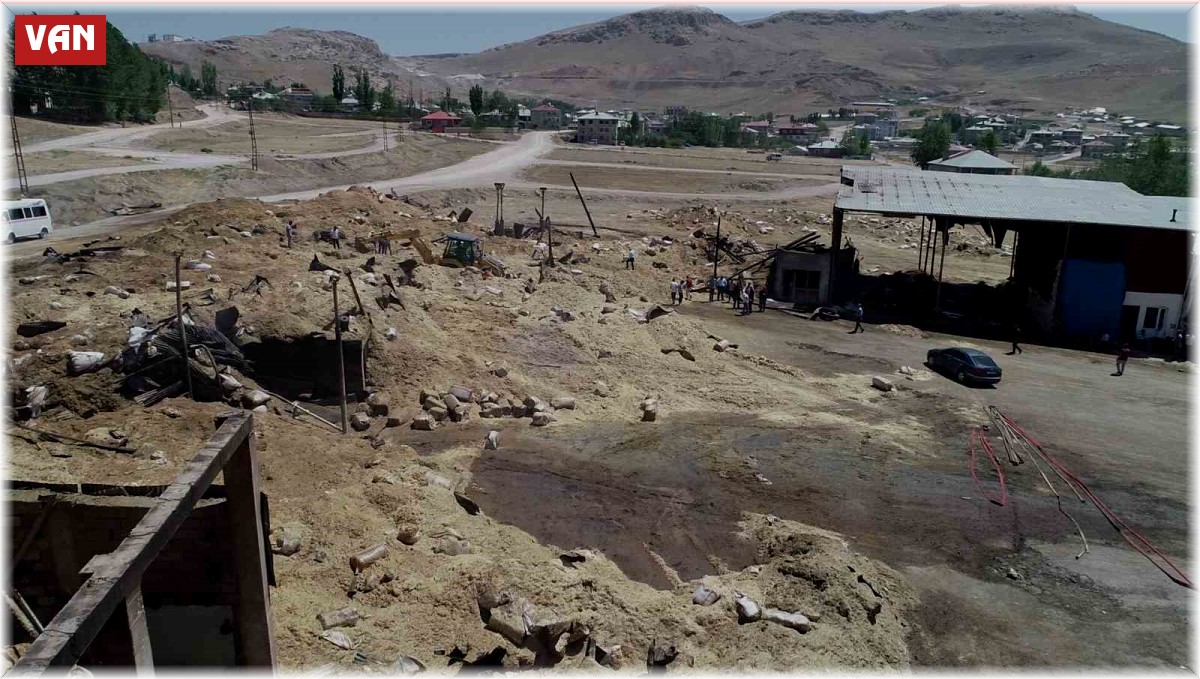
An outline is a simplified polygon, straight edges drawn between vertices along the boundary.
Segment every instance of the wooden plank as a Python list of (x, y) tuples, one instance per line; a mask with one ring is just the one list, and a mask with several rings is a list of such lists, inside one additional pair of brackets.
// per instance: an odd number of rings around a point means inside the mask
[(237, 449), (252, 436), (253, 422), (248, 412), (240, 412), (229, 417), (160, 496), (116, 550), (104, 558), (89, 562), (90, 577), (81, 586), (14, 666), (12, 672), (22, 674), (41, 674), (51, 666), (71, 666), (79, 660), (108, 620), (131, 593), (139, 587), (143, 574), (189, 515), (195, 505)]
[(373, 328), (373, 320), (371, 315), (362, 302), (358, 291), (351, 271), (347, 268), (345, 275), (350, 284), (357, 306), (358, 305), (359, 311), (367, 317), (369, 325)]
[(234, 454), (225, 469), (224, 476), (238, 590), (238, 602), (235, 608), (235, 623), (238, 635), (237, 652), (239, 666), (274, 667), (276, 653), (270, 608), (270, 598), (266, 560), (267, 548), (263, 532), (255, 440), (252, 436), (247, 438)]
[(126, 615), (132, 642), (133, 658), (137, 676), (142, 677), (154, 676), (153, 656), (146, 618), (140, 583), (135, 590), (125, 598)]

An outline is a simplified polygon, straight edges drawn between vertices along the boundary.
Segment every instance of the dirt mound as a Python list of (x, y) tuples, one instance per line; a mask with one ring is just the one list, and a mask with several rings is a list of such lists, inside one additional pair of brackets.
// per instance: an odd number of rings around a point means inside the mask
[[(560, 401), (549, 426), (563, 430), (596, 425), (656, 437), (655, 423), (640, 423), (639, 402), (647, 396), (659, 399), (660, 415), (828, 410), (844, 389), (755, 355), (716, 351), (702, 321), (682, 313), (646, 314), (667, 299), (671, 277), (703, 275), (708, 265), (685, 240), (692, 225), (679, 224), (677, 243), (655, 237), (594, 240), (556, 231), (555, 255), (568, 261), (539, 270), (534, 241), (484, 236), (483, 249), (507, 263), (508, 277), (489, 276), (476, 269), (420, 265), (412, 272), (417, 286), (402, 285), (401, 261), (421, 258), (405, 237), (394, 239), (392, 255), (376, 255), (369, 244), (373, 233), (415, 230), (440, 254), (436, 239), (453, 230), (485, 234), (487, 223), (454, 223), (442, 211), (467, 196), (446, 195), (424, 208), (357, 187), (298, 203), (271, 204), (235, 198), (187, 208), (142, 237), (104, 243), (125, 249), (79, 261), (24, 260), (15, 265), (9, 316), (9, 327), (31, 320), (62, 320), (67, 326), (24, 341), (7, 365), (15, 405), (23, 404), (27, 387), (44, 384), (51, 392), (38, 423), (49, 430), (82, 438), (119, 432), (137, 456), (42, 442), (31, 436), (12, 438), (12, 476), (55, 481), (164, 483), (181, 470), (212, 427), (212, 415), (264, 383), (315, 374), (318, 358), (301, 347), (331, 337), (332, 297), (325, 272), (309, 269), (314, 259), (352, 277), (359, 297), (343, 281), (338, 304), (351, 315), (344, 338), (367, 345), (362, 389), (373, 396), (351, 407), (369, 423), (366, 431), (343, 437), (308, 418), (293, 419), (288, 404), (271, 398), (255, 417), (264, 488), (270, 498), (273, 528), (303, 536), (300, 552), (274, 558), (279, 586), (271, 593), (281, 659), (289, 669), (353, 663), (352, 655), (319, 638), (316, 614), (351, 604), (366, 618), (347, 633), (369, 658), (391, 661), (403, 653), (439, 669), (456, 644), (470, 660), (501, 646), (509, 667), (535, 663), (538, 654), (485, 628), (476, 593), (501, 590), (529, 603), (537, 618), (576, 622), (603, 651), (606, 665), (634, 670), (643, 667), (651, 642), (675, 647), (680, 668), (907, 667), (904, 615), (912, 600), (902, 580), (885, 567), (852, 552), (839, 537), (773, 517), (746, 516), (739, 534), (713, 535), (712, 540), (745, 542), (758, 564), (737, 572), (716, 565), (702, 581), (722, 596), (712, 607), (691, 603), (698, 582), (681, 582), (671, 563), (644, 547), (672, 586), (662, 591), (629, 577), (599, 552), (574, 562), (517, 527), (464, 511), (447, 486), (468, 494), (483, 492), (471, 482), (485, 431), (494, 428), (504, 437), (538, 439), (529, 419), (477, 420), (482, 410), (469, 403), (465, 422), (444, 421), (433, 431), (412, 431), (423, 388), (443, 393), (456, 386), (505, 399), (575, 397), (573, 408)], [(195, 324), (212, 328), (218, 311), (238, 308), (232, 339), (253, 359), (246, 371), (229, 370), (245, 387), (206, 404), (175, 397), (145, 409), (117, 393), (122, 378), (107, 368), (77, 378), (64, 375), (68, 351), (93, 350), (112, 356), (126, 344), (135, 307), (155, 322), (174, 313), (174, 258), (183, 254), (184, 301)], [(816, 622), (806, 634), (766, 620), (738, 625), (735, 590), (786, 613), (803, 613)], [(347, 564), (350, 555), (383, 542), (391, 553), (356, 581)], [(340, 250), (312, 239), (315, 231), (339, 226), (348, 236)], [(285, 221), (294, 219), (301, 233), (291, 250), (281, 243)], [(377, 301), (391, 292), (382, 275), (391, 274), (404, 307)], [(642, 251), (636, 271), (626, 271), (620, 261), (631, 246)], [(580, 655), (568, 654), (561, 667), (589, 666)], [(412, 545), (397, 540), (401, 528), (421, 534)]]

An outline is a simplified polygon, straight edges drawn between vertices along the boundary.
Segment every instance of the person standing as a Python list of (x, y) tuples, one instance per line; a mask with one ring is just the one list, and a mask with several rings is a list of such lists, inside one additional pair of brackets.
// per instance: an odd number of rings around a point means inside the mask
[(727, 282), (724, 276), (717, 279), (717, 301), (719, 302), (724, 301), (725, 296), (727, 291)]
[(864, 308), (861, 302), (856, 304), (855, 311), (855, 325), (850, 334), (865, 332), (862, 326), (862, 321), (864, 317)]
[(1014, 323), (1012, 329), (1012, 336), (1011, 340), (1012, 348), (1008, 354), (1009, 355), (1015, 355), (1022, 354), (1023, 351), (1019, 344), (1020, 340), (1020, 326)]
[(1123, 343), (1117, 355), (1116, 364), (1117, 371), (1114, 375), (1118, 376), (1122, 376), (1124, 372), (1127, 362), (1131, 354), (1131, 350), (1128, 343)]
[(678, 282), (673, 278), (670, 283), (671, 305), (675, 305), (679, 287)]
[(741, 287), (741, 303), (742, 315), (747, 315), (751, 312), (754, 290), (752, 282), (748, 281)]
[(690, 274), (687, 278), (683, 289), (683, 293), (686, 299), (690, 301), (692, 293), (692, 289), (696, 283)]
[(288, 249), (292, 248), (293, 239), (296, 237), (296, 228), (293, 221), (289, 220), (285, 226), (285, 236)]
[(335, 226), (330, 233), (331, 239), (335, 249), (341, 250), (341, 241), (344, 235), (339, 226)]
[(708, 278), (708, 283), (709, 303), (713, 302), (716, 294), (717, 288), (717, 284), (716, 277), (715, 276)]
[(631, 270), (635, 270), (636, 258), (637, 254), (635, 249), (631, 248), (626, 258), (626, 262), (627, 268)]
[(759, 308), (759, 312), (765, 312), (765, 305), (767, 297), (767, 287), (765, 283), (758, 291)]

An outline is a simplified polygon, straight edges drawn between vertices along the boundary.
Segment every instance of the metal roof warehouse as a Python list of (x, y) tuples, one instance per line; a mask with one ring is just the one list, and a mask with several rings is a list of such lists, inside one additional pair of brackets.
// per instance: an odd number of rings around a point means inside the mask
[[(1193, 203), (1190, 197), (1145, 196), (1120, 183), (1026, 176), (968, 174), (885, 167), (842, 166), (840, 189), (833, 208), (831, 262), (838, 261), (846, 212), (863, 212), (922, 220), (914, 270), (936, 278), (937, 286), (931, 301), (935, 310), (939, 308), (946, 250), (956, 247), (950, 235), (956, 225), (977, 224), (1002, 256), (1009, 256), (1009, 281), (1014, 292), (1011, 312), (1027, 328), (1034, 327), (1046, 338), (1089, 346), (1106, 337), (1136, 341), (1167, 337), (1187, 321), (1195, 242), (1189, 226)], [(835, 286), (835, 269), (830, 271), (829, 295), (836, 301), (855, 295), (860, 281), (853, 276)], [(1012, 232), (1011, 246), (1005, 246), (1005, 236)]]
[(842, 168), (842, 185), (835, 203), (836, 209), (898, 215), (948, 216), (958, 223), (997, 220), (1070, 223), (1187, 230), (1191, 198), (1143, 196), (1121, 183), (1025, 176), (959, 174), (898, 169), (847, 166)]

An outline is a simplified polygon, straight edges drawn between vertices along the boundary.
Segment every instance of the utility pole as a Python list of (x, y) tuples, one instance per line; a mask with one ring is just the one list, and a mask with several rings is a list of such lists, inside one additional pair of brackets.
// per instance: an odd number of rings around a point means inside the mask
[(173, 113), (173, 105), (171, 101), (170, 92), (170, 82), (167, 83), (166, 90), (166, 97), (168, 105), (169, 111), (169, 122), (171, 127), (174, 128), (175, 126), (175, 121)]
[(182, 345), (184, 370), (189, 398), (194, 399), (190, 366), (190, 356), (186, 331), (182, 310), (181, 295), (182, 288), (181, 283), (180, 267), (181, 253), (177, 251), (174, 256), (175, 265), (176, 299), (177, 322), (179, 327)]
[(713, 267), (713, 277), (716, 278), (718, 269), (718, 262), (720, 251), (719, 247), (720, 245), (720, 229), (722, 217), (724, 213), (718, 213), (718, 217), (716, 239), (714, 242)]
[(249, 116), (249, 132), (251, 143), (251, 156), (252, 170), (258, 170), (258, 153), (255, 130), (253, 111), (253, 98), (251, 97), (246, 100)]
[(16, 116), (10, 113), (11, 133), (17, 174), (19, 183), (20, 194), (23, 196), (27, 194), (29, 190), (27, 176), (16, 121)]
[(331, 276), (333, 288), (334, 321), (336, 348), (338, 355), (338, 366), (341, 426), (342, 434), (345, 435), (348, 431), (348, 416), (345, 374), (345, 367), (340, 315), (338, 301), (338, 286), (340, 275)]
[(383, 129), (383, 149), (385, 153), (389, 150), (388, 133), (387, 120), (385, 116), (381, 116), (381, 120)]

